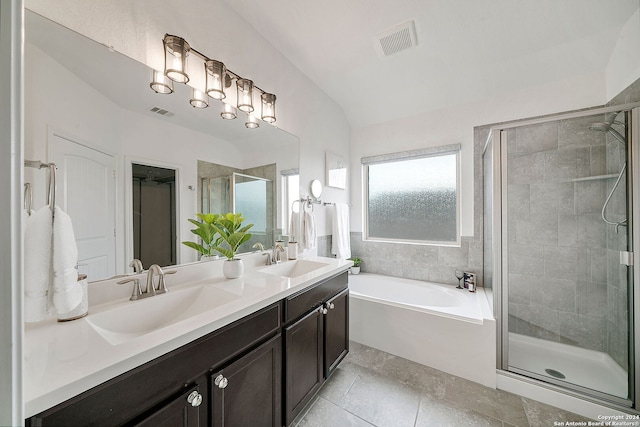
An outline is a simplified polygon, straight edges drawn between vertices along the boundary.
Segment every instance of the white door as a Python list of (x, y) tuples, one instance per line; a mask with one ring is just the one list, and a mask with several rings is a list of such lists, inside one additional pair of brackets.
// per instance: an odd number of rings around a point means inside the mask
[(85, 269), (89, 281), (98, 280), (116, 275), (115, 259), (115, 157), (72, 141), (57, 134), (52, 134), (50, 145), (51, 161), (57, 165), (57, 183), (56, 204), (60, 207), (71, 217), (78, 249), (78, 261), (81, 271)]

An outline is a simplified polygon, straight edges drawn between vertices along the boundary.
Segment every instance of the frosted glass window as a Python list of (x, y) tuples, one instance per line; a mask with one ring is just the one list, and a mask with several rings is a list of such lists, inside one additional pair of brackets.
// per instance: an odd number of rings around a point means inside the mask
[(365, 164), (366, 204), (366, 239), (385, 240), (439, 244), (454, 244), (459, 241), (458, 210), (458, 153), (449, 151), (445, 154), (384, 161)]

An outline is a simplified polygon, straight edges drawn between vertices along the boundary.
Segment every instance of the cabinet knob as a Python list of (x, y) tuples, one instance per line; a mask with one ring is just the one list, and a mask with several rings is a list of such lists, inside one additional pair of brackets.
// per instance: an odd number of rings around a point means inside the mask
[(328, 311), (324, 306), (320, 306), (318, 310), (318, 312), (321, 314), (325, 314), (325, 316), (328, 312)]
[(223, 389), (227, 387), (228, 383), (228, 379), (226, 378), (221, 374), (215, 378), (214, 383), (217, 386), (221, 389)]
[(202, 402), (203, 397), (202, 396), (199, 392), (195, 390), (191, 392), (187, 398), (187, 402), (191, 404), (194, 407), (199, 407)]
[(326, 304), (327, 308), (332, 309), (336, 308), (335, 307), (335, 305), (331, 302), (329, 302)]

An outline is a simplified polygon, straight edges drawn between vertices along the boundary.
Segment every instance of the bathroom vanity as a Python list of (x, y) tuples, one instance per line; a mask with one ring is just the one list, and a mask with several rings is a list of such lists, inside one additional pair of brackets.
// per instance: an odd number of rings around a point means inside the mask
[[(176, 319), (172, 318), (173, 303), (163, 303), (167, 322), (151, 330), (124, 329), (115, 319), (127, 317), (129, 308), (133, 306), (140, 317), (150, 314), (147, 307), (125, 298), (92, 306), (86, 318), (66, 323), (45, 322), (27, 327), (26, 336), (25, 385), (27, 426), (68, 425), (127, 425), (276, 426), (289, 425), (306, 405), (348, 352), (348, 261), (314, 257), (301, 263), (283, 263), (272, 268), (259, 266), (249, 269), (241, 279), (229, 280), (214, 276), (207, 279), (169, 287), (168, 297), (174, 301), (187, 299), (190, 303)], [(172, 278), (198, 276), (185, 265)], [(151, 309), (160, 308), (161, 294), (147, 299), (158, 299)], [(201, 270), (209, 263), (201, 263), (190, 268)], [(39, 341), (45, 336), (50, 338), (43, 343)]]

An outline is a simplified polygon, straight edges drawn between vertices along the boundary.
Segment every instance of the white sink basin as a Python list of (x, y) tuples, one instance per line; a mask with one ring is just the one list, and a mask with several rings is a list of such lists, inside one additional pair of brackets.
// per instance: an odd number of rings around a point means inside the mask
[(88, 315), (86, 319), (93, 328), (112, 344), (117, 345), (184, 320), (239, 298), (239, 296), (226, 291), (208, 286), (199, 286), (178, 290), (135, 301), (129, 301), (114, 308)]
[(263, 268), (259, 271), (269, 274), (289, 278), (296, 278), (322, 268), (328, 266), (329, 264), (305, 260), (296, 260), (294, 261), (289, 261)]

